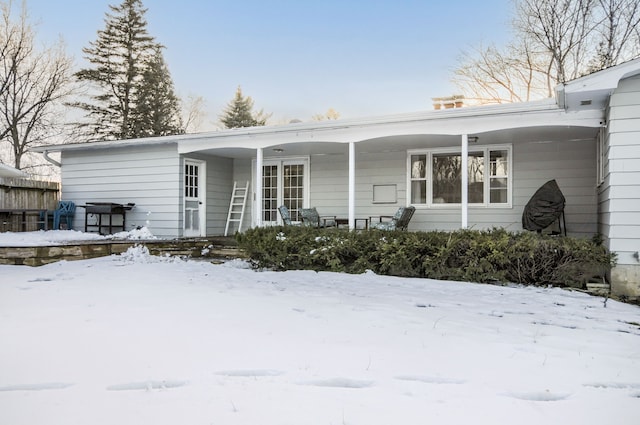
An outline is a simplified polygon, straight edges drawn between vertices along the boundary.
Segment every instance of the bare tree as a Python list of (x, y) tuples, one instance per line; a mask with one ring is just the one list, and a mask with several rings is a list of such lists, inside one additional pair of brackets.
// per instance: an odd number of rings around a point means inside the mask
[(588, 53), (589, 36), (594, 29), (594, 12), (595, 0), (521, 0), (517, 3), (515, 25), (519, 32), (529, 37), (540, 46), (549, 54), (548, 73), (556, 82), (564, 82), (578, 77), (581, 73), (580, 64), (584, 64)]
[(470, 53), (464, 53), (461, 63), (454, 73), (454, 80), (464, 93), (473, 94), (464, 98), (469, 104), (506, 103), (528, 101), (534, 98), (547, 97), (551, 89), (548, 83), (541, 54), (532, 51), (526, 42), (519, 45), (509, 44), (503, 52), (494, 46), (483, 48), (481, 47)]
[(72, 60), (66, 56), (62, 42), (40, 50), (36, 49), (34, 41), (35, 33), (29, 22), (25, 4), (21, 3), (21, 10), (16, 20), (12, 18), (12, 1), (0, 4), (2, 16), (0, 26), (0, 89), (0, 143), (9, 143), (15, 168), (21, 169), (23, 157), (31, 146), (45, 144), (57, 134), (56, 114), (60, 111), (59, 106), (65, 97), (69, 95), (71, 90), (71, 74)]
[(598, 24), (595, 28), (595, 34), (597, 46), (596, 56), (591, 60), (589, 70), (593, 71), (606, 68), (617, 64), (627, 59), (640, 56), (640, 3), (636, 0), (598, 0), (599, 7), (596, 11), (596, 17)]
[(496, 103), (522, 101), (552, 96), (555, 85), (640, 56), (640, 6), (637, 0), (515, 0), (515, 13), (513, 21), (515, 40), (504, 49), (500, 50), (494, 47), (480, 48), (465, 56), (455, 71), (453, 80), (462, 90), (467, 99), (474, 99), (480, 103)]
[(312, 120), (316, 121), (331, 120), (336, 120), (340, 118), (340, 113), (335, 110), (336, 109), (330, 108), (323, 114), (316, 114), (312, 116)]
[(191, 94), (181, 103), (183, 104), (182, 111), (182, 116), (185, 133), (192, 133), (200, 131), (207, 114), (205, 111), (205, 98)]

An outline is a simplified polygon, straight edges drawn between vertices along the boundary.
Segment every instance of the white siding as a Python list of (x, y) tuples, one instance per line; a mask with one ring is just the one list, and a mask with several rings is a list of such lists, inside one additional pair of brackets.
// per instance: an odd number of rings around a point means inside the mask
[[(537, 142), (519, 143), (513, 140), (513, 207), (469, 207), (469, 228), (484, 229), (495, 227), (504, 227), (513, 231), (522, 230), (521, 219), (524, 207), (534, 192), (548, 180), (555, 178), (567, 201), (565, 210), (568, 233), (573, 236), (592, 237), (597, 231), (596, 154), (595, 136), (598, 130), (594, 128), (594, 139), (571, 141), (542, 140)], [(355, 208), (356, 218), (393, 214), (398, 207), (406, 205), (407, 193), (406, 183), (407, 179), (406, 169), (407, 153), (403, 151), (380, 153), (356, 153)], [(344, 155), (310, 156), (310, 181), (311, 191), (309, 204), (318, 208), (319, 213), (348, 217), (348, 156)], [(451, 230), (459, 228), (461, 223), (460, 207), (438, 207), (432, 208), (418, 208), (410, 225), (410, 230)], [(373, 185), (396, 185), (397, 202), (388, 204), (373, 204)], [(234, 180), (244, 181), (251, 176), (249, 160), (235, 160), (234, 165)]]
[[(233, 186), (233, 160), (227, 158), (213, 157), (207, 158), (207, 235), (223, 235), (226, 223)], [(245, 215), (250, 215), (245, 211)]]
[[(233, 180), (238, 182), (238, 184), (244, 184), (249, 180), (249, 191), (245, 213), (244, 220), (242, 224), (242, 231), (246, 230), (252, 227), (253, 202), (254, 198), (254, 185), (252, 179), (254, 177), (252, 173), (252, 161), (245, 159), (237, 159), (233, 161)], [(233, 181), (228, 189), (227, 211), (228, 213), (228, 204), (230, 201)]]
[(609, 248), (618, 253), (618, 265), (638, 265), (638, 260), (632, 255), (640, 249), (640, 75), (621, 81), (611, 98), (608, 111), (607, 136), (605, 146), (606, 159), (604, 177), (604, 182), (601, 186), (599, 194), (600, 208), (600, 230), (607, 241)]
[[(70, 150), (62, 152), (62, 199), (74, 201), (78, 205), (83, 205), (87, 202), (95, 202), (136, 203), (135, 208), (127, 213), (126, 218), (127, 230), (140, 226), (147, 226), (153, 234), (159, 237), (179, 237), (179, 211), (181, 163), (175, 145), (157, 145), (155, 146), (112, 148), (108, 150), (89, 150), (81, 152)], [(74, 223), (74, 228), (84, 230), (84, 208), (77, 208)]]

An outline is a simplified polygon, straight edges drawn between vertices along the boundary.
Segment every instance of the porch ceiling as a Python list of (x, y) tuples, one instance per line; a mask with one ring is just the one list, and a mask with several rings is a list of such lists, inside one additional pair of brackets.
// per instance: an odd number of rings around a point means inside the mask
[[(557, 141), (593, 140), (598, 134), (598, 128), (588, 127), (556, 126), (558, 127), (525, 127), (484, 132), (469, 135), (478, 137), (477, 145)], [(388, 136), (363, 140), (356, 142), (356, 153), (372, 153), (406, 151), (406, 150), (443, 147), (455, 147), (461, 145), (461, 136), (455, 135), (413, 134), (415, 135)], [(301, 142), (297, 143), (275, 144), (264, 148), (263, 152), (264, 158), (275, 157), (339, 155), (348, 154), (348, 143), (324, 142)], [(251, 159), (256, 157), (256, 149), (236, 147), (205, 149), (196, 152), (201, 154), (238, 159)]]

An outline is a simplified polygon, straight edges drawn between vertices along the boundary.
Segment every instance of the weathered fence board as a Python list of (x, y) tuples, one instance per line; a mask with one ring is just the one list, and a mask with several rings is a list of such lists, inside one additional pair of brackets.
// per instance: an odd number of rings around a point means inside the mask
[[(0, 177), (0, 210), (18, 210), (22, 209), (39, 210), (55, 210), (60, 197), (60, 184), (56, 182), (41, 181), (18, 178)], [(22, 215), (4, 213), (0, 219), (0, 231), (20, 231), (24, 229), (29, 231), (36, 230), (40, 227), (38, 222), (41, 218), (36, 214), (30, 212), (26, 218), (26, 226), (23, 226)]]

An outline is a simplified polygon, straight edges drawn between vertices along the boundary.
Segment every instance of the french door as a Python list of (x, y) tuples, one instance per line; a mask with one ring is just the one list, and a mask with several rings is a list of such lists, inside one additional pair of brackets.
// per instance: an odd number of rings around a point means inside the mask
[(201, 236), (206, 236), (206, 220), (205, 195), (206, 191), (205, 186), (206, 179), (205, 170), (205, 162), (189, 159), (185, 159), (184, 168), (184, 216), (184, 236), (188, 237)]
[(264, 225), (276, 225), (282, 223), (278, 210), (279, 205), (285, 205), (289, 211), (293, 222), (300, 221), (299, 210), (307, 205), (309, 186), (308, 159), (280, 159), (278, 160), (267, 160), (263, 161), (262, 202), (262, 221)]

